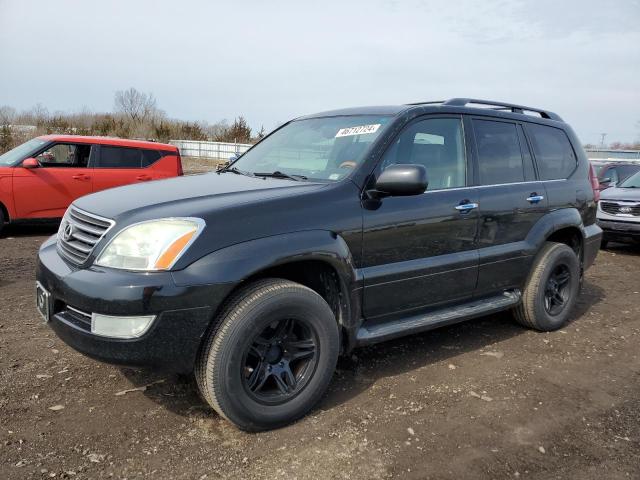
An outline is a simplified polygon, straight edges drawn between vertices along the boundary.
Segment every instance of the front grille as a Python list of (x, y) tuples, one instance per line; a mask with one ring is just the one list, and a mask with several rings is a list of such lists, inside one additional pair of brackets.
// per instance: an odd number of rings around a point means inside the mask
[(57, 244), (59, 253), (66, 259), (75, 264), (79, 265), (85, 262), (97, 244), (114, 224), (112, 220), (101, 217), (81, 210), (71, 205), (66, 212), (61, 222), (57, 237)]
[(636, 216), (640, 216), (640, 203), (620, 203), (616, 202), (600, 201), (600, 208), (606, 213), (613, 215)]

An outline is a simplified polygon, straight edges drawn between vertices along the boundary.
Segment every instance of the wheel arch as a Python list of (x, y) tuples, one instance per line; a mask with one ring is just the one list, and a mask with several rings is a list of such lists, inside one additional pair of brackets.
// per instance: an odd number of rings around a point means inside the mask
[(267, 278), (281, 278), (299, 283), (313, 290), (326, 300), (333, 311), (341, 333), (341, 349), (350, 351), (355, 338), (355, 324), (360, 315), (359, 286), (361, 282), (355, 269), (350, 251), (344, 239), (333, 232), (325, 231), (305, 231), (253, 240), (234, 245), (212, 253), (200, 259), (186, 269), (172, 273), (176, 285), (212, 284), (224, 284), (228, 286), (222, 301), (216, 306), (212, 319), (216, 318), (227, 302), (238, 290), (257, 280)]
[(2, 213), (4, 221), (4, 223), (9, 223), (10, 221), (10, 216), (7, 208), (1, 200), (0, 202), (0, 212)]
[(546, 215), (536, 223), (529, 235), (529, 243), (532, 247), (532, 254), (537, 255), (547, 241), (562, 243), (567, 245), (575, 251), (581, 263), (583, 262), (585, 235), (585, 229), (582, 218), (579, 211), (574, 208), (567, 208), (553, 211)]

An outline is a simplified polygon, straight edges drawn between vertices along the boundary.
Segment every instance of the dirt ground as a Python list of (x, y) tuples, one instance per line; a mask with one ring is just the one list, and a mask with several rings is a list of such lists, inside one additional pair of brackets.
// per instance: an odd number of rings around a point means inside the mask
[[(34, 306), (34, 260), (38, 247), (54, 228), (24, 227), (5, 230), (0, 242), (0, 479), (50, 478), (265, 479), (376, 479), (381, 478), (424, 479), (640, 479), (640, 249), (618, 245), (602, 252), (588, 274), (573, 321), (561, 331), (544, 335), (518, 327), (505, 315), (498, 315), (356, 351), (353, 357), (341, 360), (328, 394), (311, 414), (292, 426), (261, 434), (245, 434), (217, 416), (199, 399), (192, 379), (106, 365), (84, 357), (61, 342), (39, 319)], [(147, 385), (146, 389), (117, 394)]]

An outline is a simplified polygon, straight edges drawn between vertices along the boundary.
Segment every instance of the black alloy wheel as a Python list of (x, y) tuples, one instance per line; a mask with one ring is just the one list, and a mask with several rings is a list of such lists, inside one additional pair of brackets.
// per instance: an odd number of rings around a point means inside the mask
[(316, 334), (312, 326), (302, 320), (290, 318), (286, 318), (272, 323), (253, 339), (244, 356), (242, 377), (245, 389), (259, 402), (271, 405), (280, 404), (288, 401), (299, 393), (306, 385), (313, 374), (317, 364), (318, 343)]
[(549, 276), (545, 286), (544, 303), (545, 309), (549, 315), (556, 316), (562, 312), (566, 305), (570, 296), (572, 279), (571, 272), (565, 264), (557, 264)]

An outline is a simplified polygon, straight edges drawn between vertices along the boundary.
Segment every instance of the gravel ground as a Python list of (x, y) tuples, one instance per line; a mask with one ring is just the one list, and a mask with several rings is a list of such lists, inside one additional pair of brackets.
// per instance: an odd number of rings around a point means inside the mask
[(425, 479), (640, 479), (640, 249), (621, 245), (602, 252), (588, 275), (572, 322), (561, 331), (545, 334), (522, 329), (502, 314), (359, 350), (350, 358), (341, 360), (328, 394), (311, 414), (292, 426), (261, 434), (245, 434), (217, 416), (199, 398), (191, 378), (105, 365), (84, 357), (62, 343), (38, 318), (34, 305), (34, 259), (39, 245), (55, 229), (42, 227), (7, 228), (0, 241), (0, 479), (48, 478), (268, 479), (376, 479), (380, 478)]

